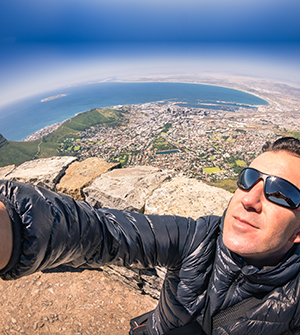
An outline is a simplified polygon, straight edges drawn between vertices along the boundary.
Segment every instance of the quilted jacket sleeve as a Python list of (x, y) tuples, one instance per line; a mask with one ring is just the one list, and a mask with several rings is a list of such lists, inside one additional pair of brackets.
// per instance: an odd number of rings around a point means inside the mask
[(0, 271), (0, 277), (5, 280), (18, 278), (42, 270), (64, 264), (76, 267), (81, 266), (95, 268), (107, 263), (111, 263), (123, 265), (138, 265), (144, 267), (159, 265), (174, 267), (180, 260), (190, 232), (195, 229), (194, 220), (170, 216), (151, 216), (114, 210), (96, 210), (85, 202), (77, 202), (68, 196), (52, 192), (41, 187), (10, 181), (0, 181), (0, 200), (5, 204), (13, 223), (14, 241), (13, 254), (7, 267)]

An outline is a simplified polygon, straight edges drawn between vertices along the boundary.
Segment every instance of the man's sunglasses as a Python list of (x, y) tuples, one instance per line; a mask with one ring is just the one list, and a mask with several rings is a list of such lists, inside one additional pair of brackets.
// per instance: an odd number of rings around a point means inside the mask
[(280, 206), (291, 209), (297, 209), (300, 205), (300, 190), (294, 185), (288, 181), (279, 177), (269, 175), (261, 172), (253, 168), (247, 167), (240, 172), (237, 183), (238, 187), (243, 190), (248, 191), (261, 179), (264, 181), (264, 194), (266, 198), (271, 202)]

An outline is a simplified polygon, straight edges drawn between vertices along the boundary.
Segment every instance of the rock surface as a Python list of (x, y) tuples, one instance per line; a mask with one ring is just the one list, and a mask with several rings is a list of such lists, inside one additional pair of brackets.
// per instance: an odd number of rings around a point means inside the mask
[(4, 282), (0, 280), (0, 304), (1, 308), (0, 319), (0, 334), (49, 335), (59, 334), (68, 335), (128, 335), (129, 327), (129, 319), (154, 309), (157, 304), (156, 300), (147, 295), (143, 294), (119, 281), (120, 276), (113, 279), (106, 273), (102, 271), (79, 270), (62, 267), (45, 272), (41, 272), (13, 281)]
[(83, 190), (87, 201), (93, 206), (97, 208), (115, 208), (121, 210), (128, 210), (142, 213), (144, 210), (144, 206), (146, 201), (156, 188), (160, 187), (163, 182), (170, 180), (174, 173), (175, 172), (160, 169), (149, 166), (139, 166), (125, 169), (116, 169), (101, 175), (99, 178), (95, 179), (91, 185)]
[(0, 167), (0, 179), (5, 179), (6, 175), (7, 175), (15, 169), (17, 167), (14, 165), (8, 165), (10, 166)]
[(68, 195), (77, 200), (86, 200), (82, 191), (84, 187), (89, 186), (92, 181), (103, 173), (113, 169), (121, 167), (120, 163), (115, 164), (113, 163), (108, 163), (103, 159), (95, 157), (91, 157), (81, 162), (75, 162), (70, 165), (65, 172), (65, 174), (56, 186), (57, 191)]
[(69, 165), (77, 159), (76, 157), (66, 156), (55, 156), (50, 158), (33, 160), (31, 161), (25, 162), (16, 168), (11, 172), (5, 176), (5, 179), (22, 182), (29, 183), (36, 185), (42, 186), (51, 190), (55, 190), (56, 185), (62, 176)]
[(210, 186), (200, 181), (185, 177), (175, 177), (169, 182), (164, 183), (161, 187), (155, 190), (151, 196), (147, 199), (145, 207), (145, 214), (172, 215), (177, 215), (196, 219), (201, 216), (214, 214), (217, 215), (222, 215), (228, 204), (232, 196), (233, 195), (229, 192), (219, 188)]

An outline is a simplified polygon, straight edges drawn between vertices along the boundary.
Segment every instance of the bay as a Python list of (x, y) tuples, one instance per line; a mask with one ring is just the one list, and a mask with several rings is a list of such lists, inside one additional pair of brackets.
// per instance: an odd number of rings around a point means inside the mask
[[(15, 141), (19, 141), (39, 130), (45, 127), (65, 120), (74, 116), (78, 113), (84, 112), (93, 108), (100, 108), (119, 105), (132, 104), (140, 104), (150, 102), (165, 100), (171, 101), (184, 102), (184, 106), (191, 107), (196, 107), (204, 109), (220, 109), (220, 106), (234, 110), (238, 108), (237, 104), (243, 104), (245, 108), (254, 108), (258, 105), (267, 105), (268, 102), (254, 95), (238, 90), (218, 86), (184, 83), (152, 82), (136, 82), (132, 83), (116, 82), (105, 82), (101, 83), (70, 87), (37, 95), (0, 108), (0, 133), (9, 140)], [(40, 101), (60, 94), (66, 95), (55, 99), (42, 102)]]

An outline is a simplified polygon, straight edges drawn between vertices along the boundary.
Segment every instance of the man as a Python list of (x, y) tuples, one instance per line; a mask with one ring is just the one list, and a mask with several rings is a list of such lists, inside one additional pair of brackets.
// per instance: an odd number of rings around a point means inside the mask
[(13, 279), (62, 264), (94, 268), (110, 262), (127, 266), (132, 265), (146, 267), (159, 265), (168, 268), (158, 305), (147, 321), (145, 334), (165, 334), (174, 329), (181, 329), (186, 333), (184, 326), (195, 320), (209, 333), (206, 320), (233, 306), (237, 306), (251, 297), (257, 297), (257, 304), (233, 320), (229, 319), (212, 330), (212, 334), (300, 334), (300, 208), (300, 141), (293, 138), (283, 138), (265, 147), (265, 151), (252, 162), (249, 168), (244, 169), (239, 176), (237, 189), (223, 217), (209, 216), (196, 220), (172, 216), (154, 216), (103, 209), (96, 210), (84, 202), (75, 202), (70, 198), (38, 187), (6, 181), (0, 182), (0, 211), (2, 232), (0, 236), (1, 265), (0, 276), (4, 279)]

